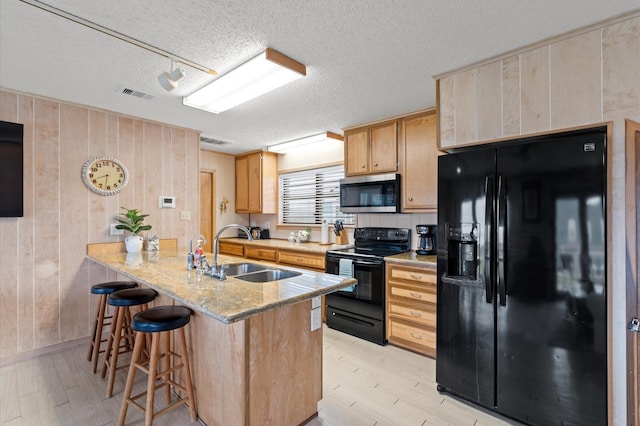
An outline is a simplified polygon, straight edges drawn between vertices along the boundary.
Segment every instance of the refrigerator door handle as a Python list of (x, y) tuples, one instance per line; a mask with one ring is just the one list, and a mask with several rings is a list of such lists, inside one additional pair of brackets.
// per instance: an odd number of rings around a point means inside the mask
[(483, 261), (484, 263), (485, 291), (486, 303), (493, 303), (493, 298), (494, 278), (492, 272), (492, 266), (490, 260), (492, 256), (492, 235), (494, 219), (494, 178), (488, 175), (485, 179), (485, 237), (484, 257)]
[(497, 274), (499, 302), (500, 306), (506, 306), (506, 282), (505, 271), (506, 253), (505, 249), (506, 227), (506, 178), (503, 176), (498, 176), (498, 202), (497, 225), (497, 248), (498, 270)]

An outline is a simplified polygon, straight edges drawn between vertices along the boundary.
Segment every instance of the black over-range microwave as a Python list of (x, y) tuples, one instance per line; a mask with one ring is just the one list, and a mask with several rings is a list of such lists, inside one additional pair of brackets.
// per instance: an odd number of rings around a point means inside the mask
[(371, 175), (356, 177), (345, 178), (340, 180), (340, 210), (344, 213), (395, 213), (400, 212), (400, 174), (383, 174), (381, 175)]

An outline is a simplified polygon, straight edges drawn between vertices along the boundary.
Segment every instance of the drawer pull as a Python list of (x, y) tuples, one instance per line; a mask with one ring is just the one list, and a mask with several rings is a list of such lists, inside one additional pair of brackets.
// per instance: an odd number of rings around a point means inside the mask
[(414, 333), (412, 332), (410, 333), (412, 337), (418, 340), (422, 340), (422, 335), (420, 334)]
[(420, 275), (410, 274), (410, 277), (416, 280), (422, 280), (422, 276)]
[(421, 317), (421, 313), (420, 312), (412, 311), (411, 309), (410, 314), (411, 316), (416, 317)]
[(418, 293), (410, 292), (411, 297), (415, 298), (420, 299), (422, 298), (422, 294), (420, 293)]

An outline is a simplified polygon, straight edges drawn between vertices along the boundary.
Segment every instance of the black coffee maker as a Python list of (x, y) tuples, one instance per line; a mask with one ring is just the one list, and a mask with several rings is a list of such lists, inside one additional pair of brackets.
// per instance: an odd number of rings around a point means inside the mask
[(436, 255), (436, 241), (437, 225), (416, 225), (416, 231), (419, 237), (418, 246), (416, 253), (419, 255)]

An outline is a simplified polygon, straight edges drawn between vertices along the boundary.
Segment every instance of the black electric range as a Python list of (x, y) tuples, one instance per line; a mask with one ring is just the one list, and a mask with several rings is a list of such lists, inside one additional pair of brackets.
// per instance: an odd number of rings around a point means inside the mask
[(326, 296), (326, 304), (327, 326), (382, 345), (387, 344), (385, 321), (385, 268), (384, 257), (409, 251), (411, 246), (411, 230), (406, 228), (367, 227), (354, 229), (355, 248), (326, 251), (326, 272), (334, 275), (352, 276), (358, 280), (357, 284), (337, 291)]

